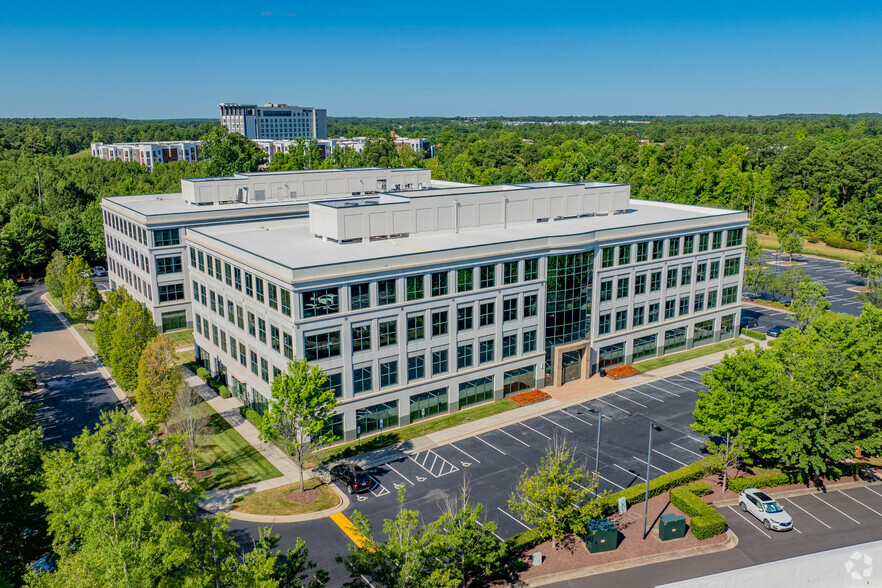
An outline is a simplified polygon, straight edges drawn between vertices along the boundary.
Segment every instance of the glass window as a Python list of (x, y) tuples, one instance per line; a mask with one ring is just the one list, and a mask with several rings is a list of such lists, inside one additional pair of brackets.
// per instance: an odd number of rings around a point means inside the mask
[(653, 303), (649, 305), (649, 310), (648, 323), (652, 324), (659, 321), (660, 303)]
[(423, 339), (425, 335), (424, 330), (424, 317), (423, 313), (418, 315), (411, 315), (407, 317), (407, 339), (409, 342)]
[(620, 364), (624, 362), (624, 342), (600, 348), (598, 354), (598, 367), (603, 369)]
[(718, 279), (719, 277), (720, 265), (720, 261), (714, 261), (710, 263), (709, 279)]
[(714, 290), (707, 293), (707, 308), (709, 309), (716, 308), (717, 304), (717, 292), (718, 291)]
[(657, 335), (655, 334), (650, 335), (634, 339), (633, 348), (632, 360), (635, 361), (639, 359), (656, 355), (657, 351)]
[(245, 280), (245, 294), (250, 297), (253, 297), (252, 277), (250, 273), (246, 272), (244, 273)]
[(634, 294), (637, 295), (646, 294), (646, 274), (640, 274), (635, 276), (634, 290)]
[(613, 267), (615, 260), (615, 248), (613, 247), (602, 248), (602, 255), (601, 268), (606, 268)]
[(219, 258), (215, 258), (215, 275), (216, 279), (220, 281), (222, 278), (222, 262)]
[(154, 240), (154, 247), (161, 247), (179, 245), (180, 241), (179, 229), (165, 229), (161, 230), (153, 230)]
[(460, 331), (468, 330), (473, 328), (473, 307), (470, 305), (466, 306), (460, 306), (457, 310), (457, 330)]
[(695, 240), (694, 236), (687, 236), (683, 238), (683, 254), (686, 255), (692, 254), (694, 250), (694, 240)]
[(291, 316), (291, 300), (290, 293), (286, 290), (282, 289), (280, 290), (281, 298), (281, 310), (283, 314), (287, 316)]
[(699, 243), (698, 252), (704, 252), (708, 250), (709, 240), (709, 234), (706, 233), (699, 235)]
[(644, 262), (648, 260), (648, 255), (649, 243), (647, 242), (637, 243), (637, 250), (635, 262), (639, 263)]
[(680, 238), (669, 238), (669, 250), (668, 257), (674, 257), (679, 255), (680, 242)]
[(379, 364), (380, 378), (380, 389), (398, 385), (398, 361), (394, 359), (386, 361), (381, 361)]
[(601, 281), (599, 294), (600, 296), (600, 302), (608, 301), (612, 299), (613, 281), (612, 279)]
[(714, 319), (703, 321), (695, 324), (693, 340), (694, 344), (698, 344), (713, 339), (714, 333)]
[(291, 335), (286, 332), (282, 332), (283, 346), (283, 353), (286, 358), (291, 359), (293, 358), (293, 339)]
[[(278, 310), (277, 286), (271, 283), (267, 283), (268, 295), (268, 306), (274, 310)], [(339, 290), (335, 288), (333, 291), (335, 292), (333, 302), (331, 303), (336, 308), (338, 300), (338, 295), (335, 293)], [(331, 312), (336, 312), (336, 310), (332, 310)], [(326, 312), (325, 314), (329, 314), (329, 312)]]
[(266, 323), (264, 319), (258, 317), (257, 321), (258, 329), (258, 339), (265, 343), (266, 341)]
[(664, 318), (667, 320), (675, 317), (676, 311), (676, 299), (665, 300), (665, 313)]
[(538, 312), (538, 297), (536, 294), (524, 295), (524, 309), (523, 313), (525, 318), (537, 316)]
[(413, 422), (438, 414), (446, 413), (448, 409), (447, 388), (443, 388), (420, 394), (414, 395), (410, 397), (410, 421)]
[(341, 352), (340, 341), (340, 331), (333, 331), (314, 335), (308, 335), (304, 337), (304, 350), (305, 358), (310, 361), (324, 359), (339, 356)]
[(740, 258), (736, 257), (734, 258), (729, 258), (725, 260), (724, 271), (724, 276), (730, 276), (737, 275), (740, 271)]
[(353, 393), (356, 394), (372, 391), (373, 387), (372, 382), (372, 366), (365, 366), (363, 367), (353, 368)]
[(486, 265), (480, 267), (480, 288), (491, 288), (495, 286), (495, 265)]
[(224, 270), (225, 282), (228, 286), (232, 286), (232, 269), (230, 263), (224, 263)]
[(687, 295), (686, 297), (681, 297), (679, 303), (679, 316), (683, 316), (689, 314), (690, 299)]
[(664, 240), (654, 240), (653, 243), (652, 260), (660, 259), (663, 257), (664, 249)]
[(432, 337), (446, 335), (448, 332), (448, 311), (434, 311), (432, 314)]
[(234, 286), (237, 290), (242, 291), (242, 279), (241, 270), (238, 268), (234, 268)]
[(677, 285), (677, 280), (678, 272), (677, 268), (668, 269), (667, 276), (667, 281), (666, 286), (669, 288), (675, 288)]
[(246, 349), (244, 344), (240, 342), (239, 345), (239, 363), (243, 366), (247, 366), (246, 353)]
[(206, 253), (207, 273), (209, 276), (214, 277), (214, 270), (213, 257), (210, 255)]
[(639, 327), (644, 324), (645, 314), (645, 307), (641, 306), (633, 308), (632, 325), (634, 327)]
[(625, 265), (630, 264), (631, 251), (632, 245), (621, 245), (618, 249), (618, 265)]
[(244, 329), (243, 313), (243, 309), (240, 305), (236, 305), (236, 310), (237, 324), (238, 328), (243, 329)]
[(519, 273), (518, 270), (519, 262), (515, 261), (510, 262), (503, 263), (503, 284), (513, 284), (518, 282)]
[(503, 322), (507, 322), (517, 320), (518, 316), (518, 310), (517, 305), (518, 301), (517, 297), (503, 298)]
[(367, 325), (352, 326), (352, 343), (354, 352), (369, 350), (371, 349), (371, 328), (369, 324)]
[(696, 283), (704, 282), (707, 278), (707, 263), (702, 263), (697, 265), (696, 272)]
[(358, 310), (365, 309), (370, 307), (370, 288), (368, 283), (363, 283), (350, 286), (350, 302), (351, 310)]
[(219, 293), (217, 299), (218, 304), (217, 311), (220, 316), (224, 316), (224, 300), (223, 298)]
[(704, 293), (697, 293), (694, 298), (693, 308), (693, 312), (700, 312), (704, 310), (704, 301), (705, 297)]
[[(343, 396), (342, 373), (339, 372), (335, 373), (326, 373), (327, 379), (325, 385), (327, 390), (332, 390), (336, 398), (339, 398)], [(341, 438), (343, 434), (342, 427), (342, 415), (336, 415), (332, 418), (336, 421), (339, 417), (339, 432), (334, 434)]]
[[(339, 312), (339, 288), (327, 288), (305, 292), (302, 294), (303, 304), (303, 312), (304, 318), (308, 318), (332, 314)], [(273, 296), (275, 291), (275, 286), (270, 285), (270, 295)]]
[(621, 310), (616, 312), (616, 331), (624, 330), (628, 328), (627, 323), (628, 310)]
[(495, 359), (495, 341), (491, 339), (479, 342), (479, 363), (482, 364), (494, 361)]
[(740, 246), (743, 241), (743, 229), (731, 229), (727, 231), (727, 247), (733, 247)]
[(538, 279), (539, 275), (538, 264), (539, 259), (536, 258), (532, 259), (528, 259), (524, 261), (524, 280), (527, 281), (534, 280)]
[(666, 353), (672, 350), (684, 347), (686, 343), (686, 327), (681, 327), (675, 329), (669, 330), (665, 332), (664, 351)]
[(537, 348), (537, 341), (538, 339), (536, 330), (532, 330), (528, 331), (524, 331), (523, 334), (522, 352), (525, 354), (535, 352)]
[(378, 282), (378, 301), (380, 306), (392, 304), (396, 304), (396, 281), (394, 278), (389, 280), (382, 280)]
[(479, 318), (481, 327), (492, 325), (495, 323), (495, 301), (480, 304), (480, 316)]
[(420, 354), (408, 356), (408, 382), (419, 380), (425, 378), (425, 356), (421, 353)]
[(493, 377), (490, 376), (459, 384), (459, 406), (460, 408), (481, 402), (493, 399)]
[(205, 271), (204, 262), (203, 252), (202, 251), (198, 251), (198, 267), (199, 271), (203, 272)]
[(722, 294), (722, 306), (733, 304), (737, 301), (737, 296), (738, 286), (732, 286), (723, 289)]
[(723, 231), (717, 231), (713, 233), (713, 243), (712, 248), (716, 250), (722, 248), (722, 239)]
[(473, 268), (457, 269), (457, 292), (464, 292), (473, 290), (474, 286), (474, 272)]
[(502, 339), (502, 355), (503, 359), (517, 355), (517, 334), (512, 334), (510, 335), (504, 335)]
[(606, 313), (599, 316), (598, 325), (598, 331), (599, 335), (603, 335), (611, 333), (611, 313)]
[(280, 341), (280, 332), (278, 328), (274, 326), (270, 325), (270, 335), (271, 345), (272, 349), (278, 352), (281, 350)]
[(379, 347), (381, 348), (398, 344), (397, 343), (397, 320), (393, 319), (392, 321), (379, 322)]
[(448, 349), (439, 349), (432, 352), (432, 371), (433, 375), (437, 375), (445, 373), (448, 371)]
[(417, 276), (410, 276), (406, 278), (406, 289), (407, 287), (406, 297), (407, 301), (419, 300), (424, 298), (424, 283), (422, 274)]
[(431, 274), (431, 296), (435, 297), (440, 296), (448, 295), (448, 272), (438, 272)]
[(692, 266), (685, 266), (681, 268), (681, 285), (687, 285), (691, 284), (692, 274)]
[(721, 318), (721, 338), (731, 338), (734, 334), (734, 324), (735, 314), (731, 315), (728, 315)]
[(651, 273), (650, 280), (650, 291), (653, 292), (657, 291), (661, 289), (661, 283), (662, 271), (656, 271)]
[(179, 310), (177, 311), (162, 313), (162, 331), (164, 332), (176, 329), (182, 329), (187, 327), (186, 314), (186, 310)]
[(473, 364), (473, 344), (464, 344), (457, 347), (457, 368), (462, 369), (471, 367)]
[(172, 257), (156, 258), (156, 274), (161, 275), (180, 273), (182, 270), (182, 264), (180, 255)]
[(618, 278), (617, 285), (617, 299), (626, 298), (629, 296), (630, 283), (630, 279), (627, 277)]
[(159, 302), (170, 302), (184, 299), (184, 283), (178, 283), (176, 284), (159, 285), (158, 288)]
[(253, 374), (257, 375), (259, 371), (258, 359), (255, 351), (250, 351), (250, 364), (251, 370)]
[(256, 297), (255, 295), (257, 301), (263, 303), (264, 301), (264, 281), (260, 278), (255, 278), (255, 287)]

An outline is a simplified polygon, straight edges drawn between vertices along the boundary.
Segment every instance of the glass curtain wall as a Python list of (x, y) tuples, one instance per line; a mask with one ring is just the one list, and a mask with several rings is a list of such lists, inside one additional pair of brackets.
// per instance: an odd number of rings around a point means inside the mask
[(590, 305), (593, 276), (593, 252), (547, 257), (546, 300), (546, 338), (545, 342), (546, 360), (545, 376), (547, 381), (552, 377), (552, 351), (554, 346), (584, 339), (589, 336), (591, 311)]

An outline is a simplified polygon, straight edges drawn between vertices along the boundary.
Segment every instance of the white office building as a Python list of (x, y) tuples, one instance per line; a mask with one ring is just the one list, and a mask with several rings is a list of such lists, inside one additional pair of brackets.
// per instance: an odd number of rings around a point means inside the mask
[(231, 132), (239, 133), (253, 140), (266, 139), (294, 140), (298, 138), (317, 139), (327, 139), (327, 110), (310, 107), (290, 106), (286, 104), (266, 104), (261, 106), (252, 104), (223, 103), (219, 105), (220, 111), (220, 122)]
[(160, 330), (165, 331), (192, 326), (193, 317), (184, 242), (186, 232), (195, 227), (218, 224), (270, 221), (276, 219), (306, 216), (309, 202), (316, 199), (356, 197), (381, 191), (418, 190), (440, 185), (451, 186), (458, 184), (432, 181), (428, 169), (411, 169), (360, 168), (305, 171), (238, 174), (232, 177), (181, 180), (182, 193), (111, 197), (102, 199), (108, 270), (111, 288), (123, 286), (137, 299), (150, 309)]
[[(367, 137), (341, 138), (335, 139), (320, 139), (315, 141), (323, 159), (327, 159), (332, 153), (335, 148), (351, 149), (359, 153), (364, 150), (367, 143)], [(298, 140), (282, 139), (258, 139), (254, 141), (266, 154), (269, 163), (277, 153), (289, 153), (292, 148), (302, 148), (302, 144)], [(425, 158), (434, 157), (436, 148), (425, 138), (417, 138), (395, 137), (396, 148), (400, 150), (406, 147), (411, 149)]]
[(159, 142), (137, 142), (104, 144), (100, 142), (91, 142), (91, 156), (106, 160), (115, 160), (135, 162), (152, 170), (157, 163), (168, 163), (174, 161), (187, 161), (194, 162), (201, 159), (201, 141), (161, 141)]
[(197, 359), (248, 404), (261, 411), (267, 404), (272, 378), (293, 358), (305, 358), (323, 368), (341, 403), (331, 428), (345, 439), (404, 424), (524, 390), (588, 377), (598, 370), (735, 336), (740, 318), (741, 274), (747, 218), (744, 212), (630, 199), (630, 187), (618, 184), (541, 182), (514, 185), (437, 187), (392, 193), (378, 183), (372, 196), (318, 199), (308, 202), (308, 217), (188, 227), (180, 243), (186, 247), (186, 290), (191, 293)]

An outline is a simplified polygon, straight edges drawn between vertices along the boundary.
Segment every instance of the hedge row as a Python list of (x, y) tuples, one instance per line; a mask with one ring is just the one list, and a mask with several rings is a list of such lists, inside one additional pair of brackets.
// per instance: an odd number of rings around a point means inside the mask
[(672, 504), (690, 517), (690, 526), (692, 534), (699, 540), (707, 539), (726, 531), (726, 518), (703, 501), (699, 496), (685, 488), (673, 488), (670, 493), (670, 500)]
[(535, 528), (515, 535), (504, 541), (509, 557), (517, 557), (547, 540), (548, 537)]
[(766, 339), (766, 335), (760, 332), (755, 331), (745, 328), (741, 328), (741, 334), (754, 339), (762, 341)]
[[(197, 366), (195, 370), (196, 375), (204, 381), (223, 398), (230, 398), (232, 395), (228, 388), (210, 374), (204, 367), (198, 366), (198, 364), (193, 364)], [(192, 369), (192, 365), (188, 363), (188, 367)]]
[(239, 407), (240, 414), (254, 425), (259, 429), (261, 425), (262, 419), (261, 415), (254, 410), (248, 407), (244, 406)]
[[(663, 475), (650, 481), (649, 486), (649, 496), (653, 497), (661, 494), (669, 490), (697, 480), (719, 469), (718, 460), (714, 457), (707, 457), (695, 463)], [(605, 496), (602, 504), (604, 516), (617, 513), (617, 503), (619, 498), (625, 496), (628, 506), (644, 502), (646, 490), (645, 483), (630, 487), (615, 493)]]
[[(836, 248), (863, 252), (868, 249), (868, 245), (866, 242), (856, 241), (851, 241), (835, 236), (822, 237), (817, 235), (813, 235), (806, 238), (809, 242), (816, 243), (822, 241), (828, 246)], [(882, 255), (882, 246), (878, 245), (874, 247), (876, 253)]]
[(729, 479), (727, 485), (728, 489), (734, 492), (739, 493), (748, 488), (764, 488), (785, 485), (792, 483), (791, 479), (787, 474), (779, 473), (780, 474), (764, 475)]
[(706, 482), (696, 482), (682, 487), (686, 490), (698, 496), (704, 496), (712, 493), (713, 490), (710, 484)]

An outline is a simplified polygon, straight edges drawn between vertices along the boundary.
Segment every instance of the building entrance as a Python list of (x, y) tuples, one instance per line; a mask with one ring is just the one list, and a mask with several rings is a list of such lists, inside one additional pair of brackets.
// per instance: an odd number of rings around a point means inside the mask
[(587, 340), (583, 340), (567, 344), (556, 346), (553, 351), (552, 365), (553, 371), (553, 386), (559, 387), (568, 382), (581, 379), (587, 379), (590, 375), (590, 346)]

